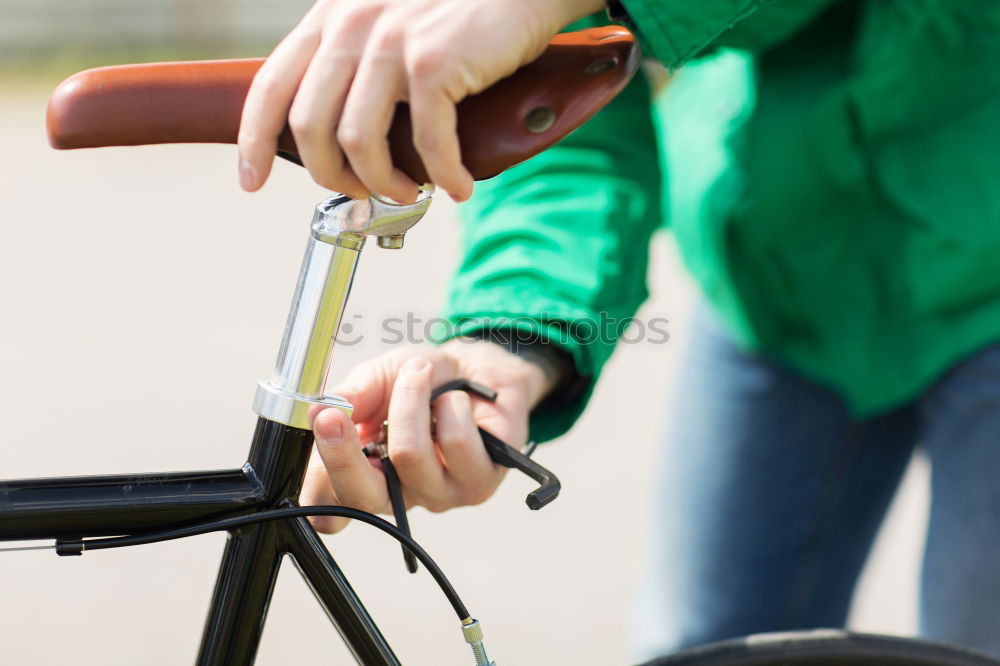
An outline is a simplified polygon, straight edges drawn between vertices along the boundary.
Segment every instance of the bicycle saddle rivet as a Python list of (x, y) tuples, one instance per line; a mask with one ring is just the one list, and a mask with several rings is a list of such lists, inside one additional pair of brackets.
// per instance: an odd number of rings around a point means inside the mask
[(525, 127), (529, 132), (537, 134), (544, 132), (551, 128), (554, 124), (556, 119), (556, 113), (552, 108), (543, 106), (532, 109), (527, 115), (525, 119)]
[(608, 71), (614, 68), (617, 63), (614, 59), (602, 59), (589, 64), (584, 70), (585, 75), (594, 75)]

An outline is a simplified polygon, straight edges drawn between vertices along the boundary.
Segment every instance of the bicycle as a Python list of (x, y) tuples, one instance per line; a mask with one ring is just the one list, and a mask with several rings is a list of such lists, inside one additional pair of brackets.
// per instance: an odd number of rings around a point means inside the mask
[[(203, 639), (199, 663), (252, 663), (280, 558), (276, 553), (288, 549), (362, 664), (399, 663), (333, 559), (304, 519), (307, 512), (332, 514), (330, 510), (296, 508), (293, 503), (308, 447), (308, 409), (316, 403), (347, 410), (348, 406), (324, 395), (323, 387), (331, 345), (296, 347), (295, 341), (333, 341), (349, 291), (356, 249), (328, 242), (341, 233), (373, 236), (381, 247), (396, 248), (429, 205), (429, 197), (408, 208), (373, 198), (365, 224), (354, 226), (359, 203), (337, 197), (319, 206), (295, 302), (318, 282), (326, 284), (324, 265), (341, 278), (316, 298), (308, 312), (293, 310), (274, 377), (260, 386), (255, 407), (261, 417), (247, 467), (213, 472), (34, 480), (0, 483), (0, 540), (59, 539), (55, 548), (61, 555), (78, 555), (86, 550), (135, 545), (212, 530), (232, 530)], [(596, 55), (588, 50), (586, 66), (573, 66), (592, 81), (615, 76), (615, 85), (600, 88), (599, 102), (607, 101), (634, 70), (636, 57), (631, 46), (609, 58), (604, 48), (622, 45), (605, 37)], [(519, 124), (548, 141), (574, 124), (548, 107), (515, 105)], [(231, 121), (231, 111), (212, 115), (211, 121), (221, 123), (205, 135), (194, 137), (184, 132), (198, 126), (183, 118), (164, 142), (220, 141), (236, 136)], [(134, 126), (106, 125), (108, 106), (89, 120), (112, 132), (95, 140), (103, 144), (149, 143), (149, 134), (114, 134)], [(227, 95), (244, 89), (257, 62), (223, 64), (210, 88), (238, 79)], [(156, 100), (146, 99), (136, 118), (155, 119)], [(400, 536), (388, 525), (356, 512), (339, 511)], [(117, 70), (146, 82), (156, 68)], [(414, 542), (402, 539), (436, 575), (440, 573)], [(818, 655), (825, 660), (841, 641), (829, 638)], [(412, 153), (395, 156), (419, 175)], [(453, 596), (452, 602), (462, 621), (472, 617)], [(710, 650), (698, 654), (705, 663), (720, 663)], [(311, 327), (320, 312), (329, 314), (320, 330)], [(464, 624), (466, 638), (478, 637), (474, 623)], [(405, 124), (396, 127), (395, 141), (405, 143)], [(293, 146), (284, 143), (284, 158), (295, 160)], [(342, 236), (340, 242), (360, 244), (359, 237)], [(686, 663), (689, 654), (662, 663)], [(478, 173), (487, 173), (497, 168), (492, 162)], [(481, 650), (480, 640), (471, 640), (474, 650)], [(582, 96), (577, 90), (569, 96), (576, 101)], [(487, 663), (485, 654), (478, 654), (479, 663)], [(133, 496), (145, 493), (141, 503)], [(289, 351), (302, 348), (301, 356)], [(483, 108), (499, 108), (492, 102)]]
[[(411, 206), (375, 197), (360, 202), (338, 195), (320, 204), (314, 216), (306, 253), (274, 372), (259, 384), (253, 407), (259, 418), (247, 462), (242, 468), (202, 472), (20, 480), (0, 483), (0, 540), (55, 539), (58, 555), (82, 555), (85, 551), (149, 543), (219, 530), (230, 532), (198, 656), (198, 664), (248, 664), (254, 661), (271, 592), (283, 555), (290, 555), (361, 664), (398, 664), (399, 661), (306, 518), (311, 515), (340, 515), (373, 525), (402, 541), (407, 555), (419, 559), (436, 579), (458, 615), (478, 663), (487, 664), (480, 629), (439, 568), (407, 534), (402, 514), (397, 513), (398, 528), (379, 518), (342, 507), (299, 507), (296, 502), (311, 447), (310, 412), (317, 407), (352, 409), (343, 399), (324, 393), (332, 351), (350, 291), (358, 256), (369, 237), (382, 248), (399, 249), (408, 230), (420, 220), (432, 201), (429, 189)], [(67, 80), (54, 94), (49, 111), (49, 137), (56, 148), (71, 148), (158, 143), (234, 142), (242, 101), (260, 60), (205, 63), (172, 63), (89, 70)], [(557, 37), (543, 56), (482, 94), (470, 98), (461, 104), (459, 129), (466, 162), (478, 178), (489, 177), (554, 143), (593, 114), (623, 87), (637, 67), (638, 53), (628, 32), (613, 28)], [(559, 486), (552, 475), (523, 455), (495, 439), (490, 454), (498, 463), (520, 468), (542, 484), (528, 498), (529, 507), (538, 508), (554, 498)], [(405, 108), (400, 108), (390, 135), (397, 162), (420, 183), (428, 180), (410, 140)], [(278, 155), (297, 163), (294, 143), (286, 131)], [(467, 385), (450, 387), (474, 391), (489, 399), (486, 388)]]

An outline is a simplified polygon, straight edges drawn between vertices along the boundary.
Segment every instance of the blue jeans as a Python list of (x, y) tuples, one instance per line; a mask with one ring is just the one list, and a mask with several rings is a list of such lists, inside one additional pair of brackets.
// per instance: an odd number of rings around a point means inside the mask
[(668, 424), (654, 547), (657, 567), (646, 580), (647, 607), (639, 620), (643, 656), (649, 657), (698, 644), (756, 632), (843, 626), (854, 586), (877, 531), (916, 445), (924, 448), (932, 465), (932, 502), (921, 584), (920, 633), (926, 637), (1000, 654), (1000, 345), (991, 347), (955, 367), (910, 404), (863, 421), (852, 418), (837, 395), (767, 359), (739, 350), (705, 307), (698, 315), (678, 390), (678, 403)]

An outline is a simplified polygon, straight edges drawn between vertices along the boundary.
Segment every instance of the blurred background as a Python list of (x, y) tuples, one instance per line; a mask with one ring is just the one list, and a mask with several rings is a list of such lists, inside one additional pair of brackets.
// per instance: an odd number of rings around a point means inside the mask
[[(276, 353), (314, 204), (326, 196), (302, 170), (281, 162), (263, 192), (247, 196), (236, 187), (236, 152), (231, 146), (166, 146), (59, 153), (48, 148), (43, 128), (47, 96), (59, 80), (84, 67), (132, 61), (265, 55), (309, 6), (301, 0), (0, 0), (0, 308), (0, 398), (7, 427), (0, 441), (0, 478), (231, 468), (243, 463), (254, 422), (250, 407), (256, 381), (268, 373)], [(681, 269), (669, 237), (662, 234), (653, 246), (652, 295), (639, 316), (669, 319), (668, 344), (623, 346), (609, 364), (589, 411), (567, 437), (540, 450), (537, 457), (563, 479), (563, 496), (541, 512), (528, 512), (522, 500), (532, 484), (513, 475), (487, 505), (435, 515), (416, 509), (411, 518), (414, 535), (436, 558), (485, 627), (490, 655), (501, 664), (629, 664), (630, 607), (642, 573), (659, 436), (678, 361), (684, 353), (686, 323), (696, 295)], [(189, 540), (64, 559), (49, 552), (0, 554), (0, 644), (5, 664), (175, 665), (193, 662), (224, 536), (208, 535)], [(405, 664), (469, 664), (469, 656), (446, 603), (426, 574), (406, 575), (396, 542), (357, 524), (326, 542)], [(356, 343), (337, 350), (334, 380), (354, 364), (388, 349), (379, 324), (388, 317), (434, 318), (459, 244), (453, 206), (442, 199), (409, 235), (403, 251), (365, 250), (348, 314)], [(911, 468), (855, 600), (852, 625), (863, 630), (906, 634), (914, 625), (915, 588), (927, 501), (927, 466), (918, 459)], [(291, 566), (281, 573), (257, 663), (351, 663), (351, 658)]]
[(101, 58), (101, 54), (174, 54), (267, 53), (277, 40), (293, 26), (312, 3), (304, 0), (1, 0), (3, 19), (0, 23), (0, 56), (5, 68), (31, 63), (76, 59), (90, 60)]

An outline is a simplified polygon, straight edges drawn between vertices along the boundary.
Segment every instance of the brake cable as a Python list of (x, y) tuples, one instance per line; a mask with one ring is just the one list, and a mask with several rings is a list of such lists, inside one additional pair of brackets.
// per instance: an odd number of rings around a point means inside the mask
[(246, 526), (270, 521), (312, 516), (331, 516), (347, 518), (368, 524), (390, 535), (402, 544), (424, 564), (447, 598), (461, 621), (470, 617), (468, 610), (443, 572), (426, 551), (411, 537), (384, 519), (369, 513), (347, 507), (328, 506), (291, 507), (262, 511), (247, 515), (228, 518), (163, 531), (116, 537), (106, 537), (75, 539), (58, 539), (55, 545), (56, 553), (61, 556), (81, 555), (86, 551), (90, 551), (150, 544), (225, 530), (231, 530)]

